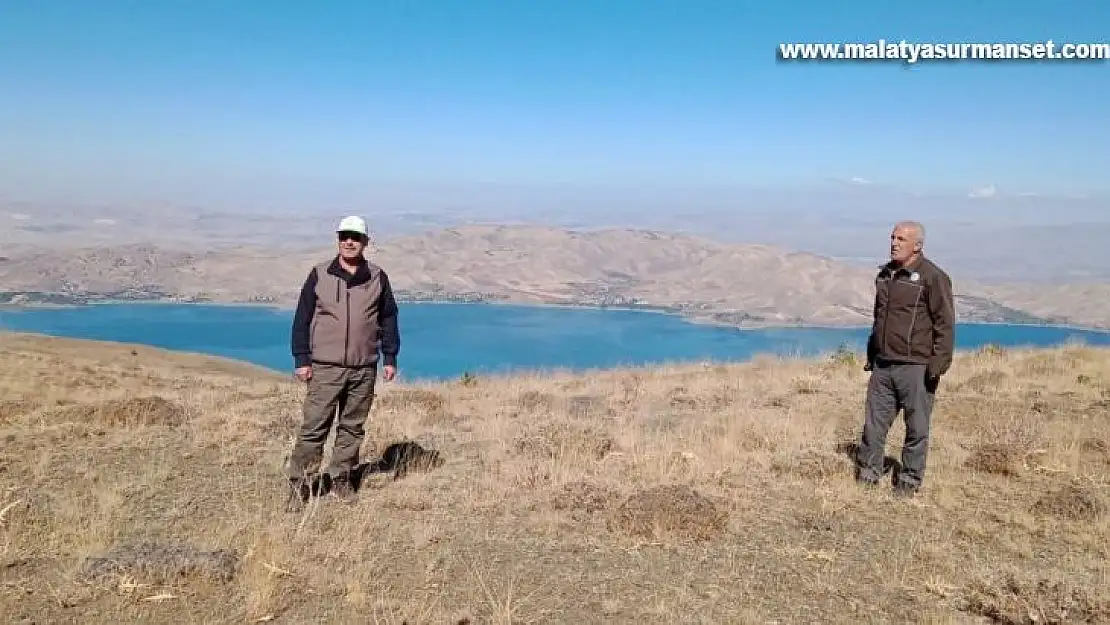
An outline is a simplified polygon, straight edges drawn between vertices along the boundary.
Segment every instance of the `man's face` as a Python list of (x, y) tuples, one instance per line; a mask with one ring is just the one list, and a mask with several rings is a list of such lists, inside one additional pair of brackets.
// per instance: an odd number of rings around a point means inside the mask
[(356, 261), (360, 259), (366, 246), (366, 242), (364, 238), (360, 233), (354, 232), (338, 232), (338, 246), (339, 252), (344, 259), (350, 262)]
[(906, 227), (896, 227), (891, 234), (890, 260), (900, 263), (906, 262), (917, 251), (918, 247), (914, 229)]

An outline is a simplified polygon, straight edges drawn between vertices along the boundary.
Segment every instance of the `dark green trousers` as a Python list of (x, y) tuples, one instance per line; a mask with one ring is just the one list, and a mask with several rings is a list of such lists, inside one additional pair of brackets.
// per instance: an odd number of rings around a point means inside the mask
[(334, 423), (336, 431), (335, 441), (328, 473), (334, 478), (344, 476), (358, 465), (360, 448), (365, 437), (364, 426), (374, 398), (377, 368), (373, 366), (357, 368), (351, 368), (313, 363), (312, 376), (307, 383), (307, 394), (303, 404), (303, 421), (287, 468), (290, 479), (299, 479), (314, 475), (319, 471), (325, 442)]

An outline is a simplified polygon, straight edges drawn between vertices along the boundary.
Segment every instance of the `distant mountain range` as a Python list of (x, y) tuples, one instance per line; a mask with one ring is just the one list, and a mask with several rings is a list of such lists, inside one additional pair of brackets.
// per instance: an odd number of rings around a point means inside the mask
[[(869, 323), (875, 267), (772, 246), (734, 244), (691, 235), (635, 229), (575, 230), (541, 226), (472, 225), (386, 239), (371, 254), (386, 269), (403, 300), (488, 301), (642, 308), (674, 312), (699, 321), (744, 326), (787, 325), (856, 325)], [(177, 300), (292, 305), (310, 265), (335, 253), (328, 245), (307, 245), (305, 236), (278, 247), (270, 233), (252, 245), (205, 245), (203, 237), (156, 244), (84, 244), (82, 236), (66, 237), (49, 248), (42, 240), (5, 246), (0, 258), (0, 305), (62, 304), (109, 300)], [(961, 320), (1068, 324), (1110, 328), (1110, 284), (984, 284), (953, 271)], [(272, 233), (276, 226), (272, 218), (258, 223)]]
[(154, 244), (195, 250), (245, 244), (286, 248), (327, 245), (332, 224), (347, 211), (366, 214), (380, 240), (419, 235), (431, 230), (479, 224), (534, 225), (571, 229), (626, 228), (682, 233), (727, 243), (767, 245), (824, 256), (869, 268), (882, 260), (892, 222), (905, 218), (921, 219), (928, 228), (928, 253), (954, 274), (988, 283), (1060, 284), (1110, 281), (1110, 259), (1096, 252), (1110, 236), (1110, 196), (1078, 194), (1066, 189), (1043, 194), (986, 183), (965, 188), (918, 188), (856, 178), (787, 186), (683, 185), (643, 182), (632, 185), (605, 184), (513, 185), (509, 184), (379, 183), (350, 187), (277, 179), (227, 188), (210, 180), (149, 199), (78, 194), (74, 189), (59, 188), (56, 194), (70, 199), (17, 196), (6, 192), (0, 180), (0, 256), (10, 245), (34, 243), (55, 247), (59, 234), (88, 245)]

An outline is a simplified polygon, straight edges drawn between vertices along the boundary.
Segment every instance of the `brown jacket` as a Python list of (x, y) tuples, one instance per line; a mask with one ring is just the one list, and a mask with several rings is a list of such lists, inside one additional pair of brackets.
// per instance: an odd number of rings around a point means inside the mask
[(928, 259), (921, 255), (912, 265), (897, 268), (888, 263), (881, 268), (876, 278), (876, 291), (873, 327), (869, 338), (867, 354), (869, 364), (879, 361), (903, 363), (926, 364), (928, 377), (937, 377), (946, 373), (951, 365), (954, 350), (955, 312), (951, 279), (947, 274)]
[(334, 259), (313, 267), (303, 285), (292, 329), (292, 351), (297, 368), (314, 362), (351, 367), (376, 366), (381, 351), (386, 365), (395, 365), (400, 343), (397, 321), (398, 309), (385, 271), (366, 260), (351, 275)]

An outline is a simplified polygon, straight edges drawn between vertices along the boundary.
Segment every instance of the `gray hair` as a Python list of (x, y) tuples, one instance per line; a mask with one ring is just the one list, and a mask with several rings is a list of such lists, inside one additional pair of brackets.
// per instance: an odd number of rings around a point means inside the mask
[(895, 229), (904, 228), (911, 229), (914, 233), (916, 241), (923, 245), (925, 241), (925, 227), (920, 222), (909, 220), (899, 221), (895, 226)]

